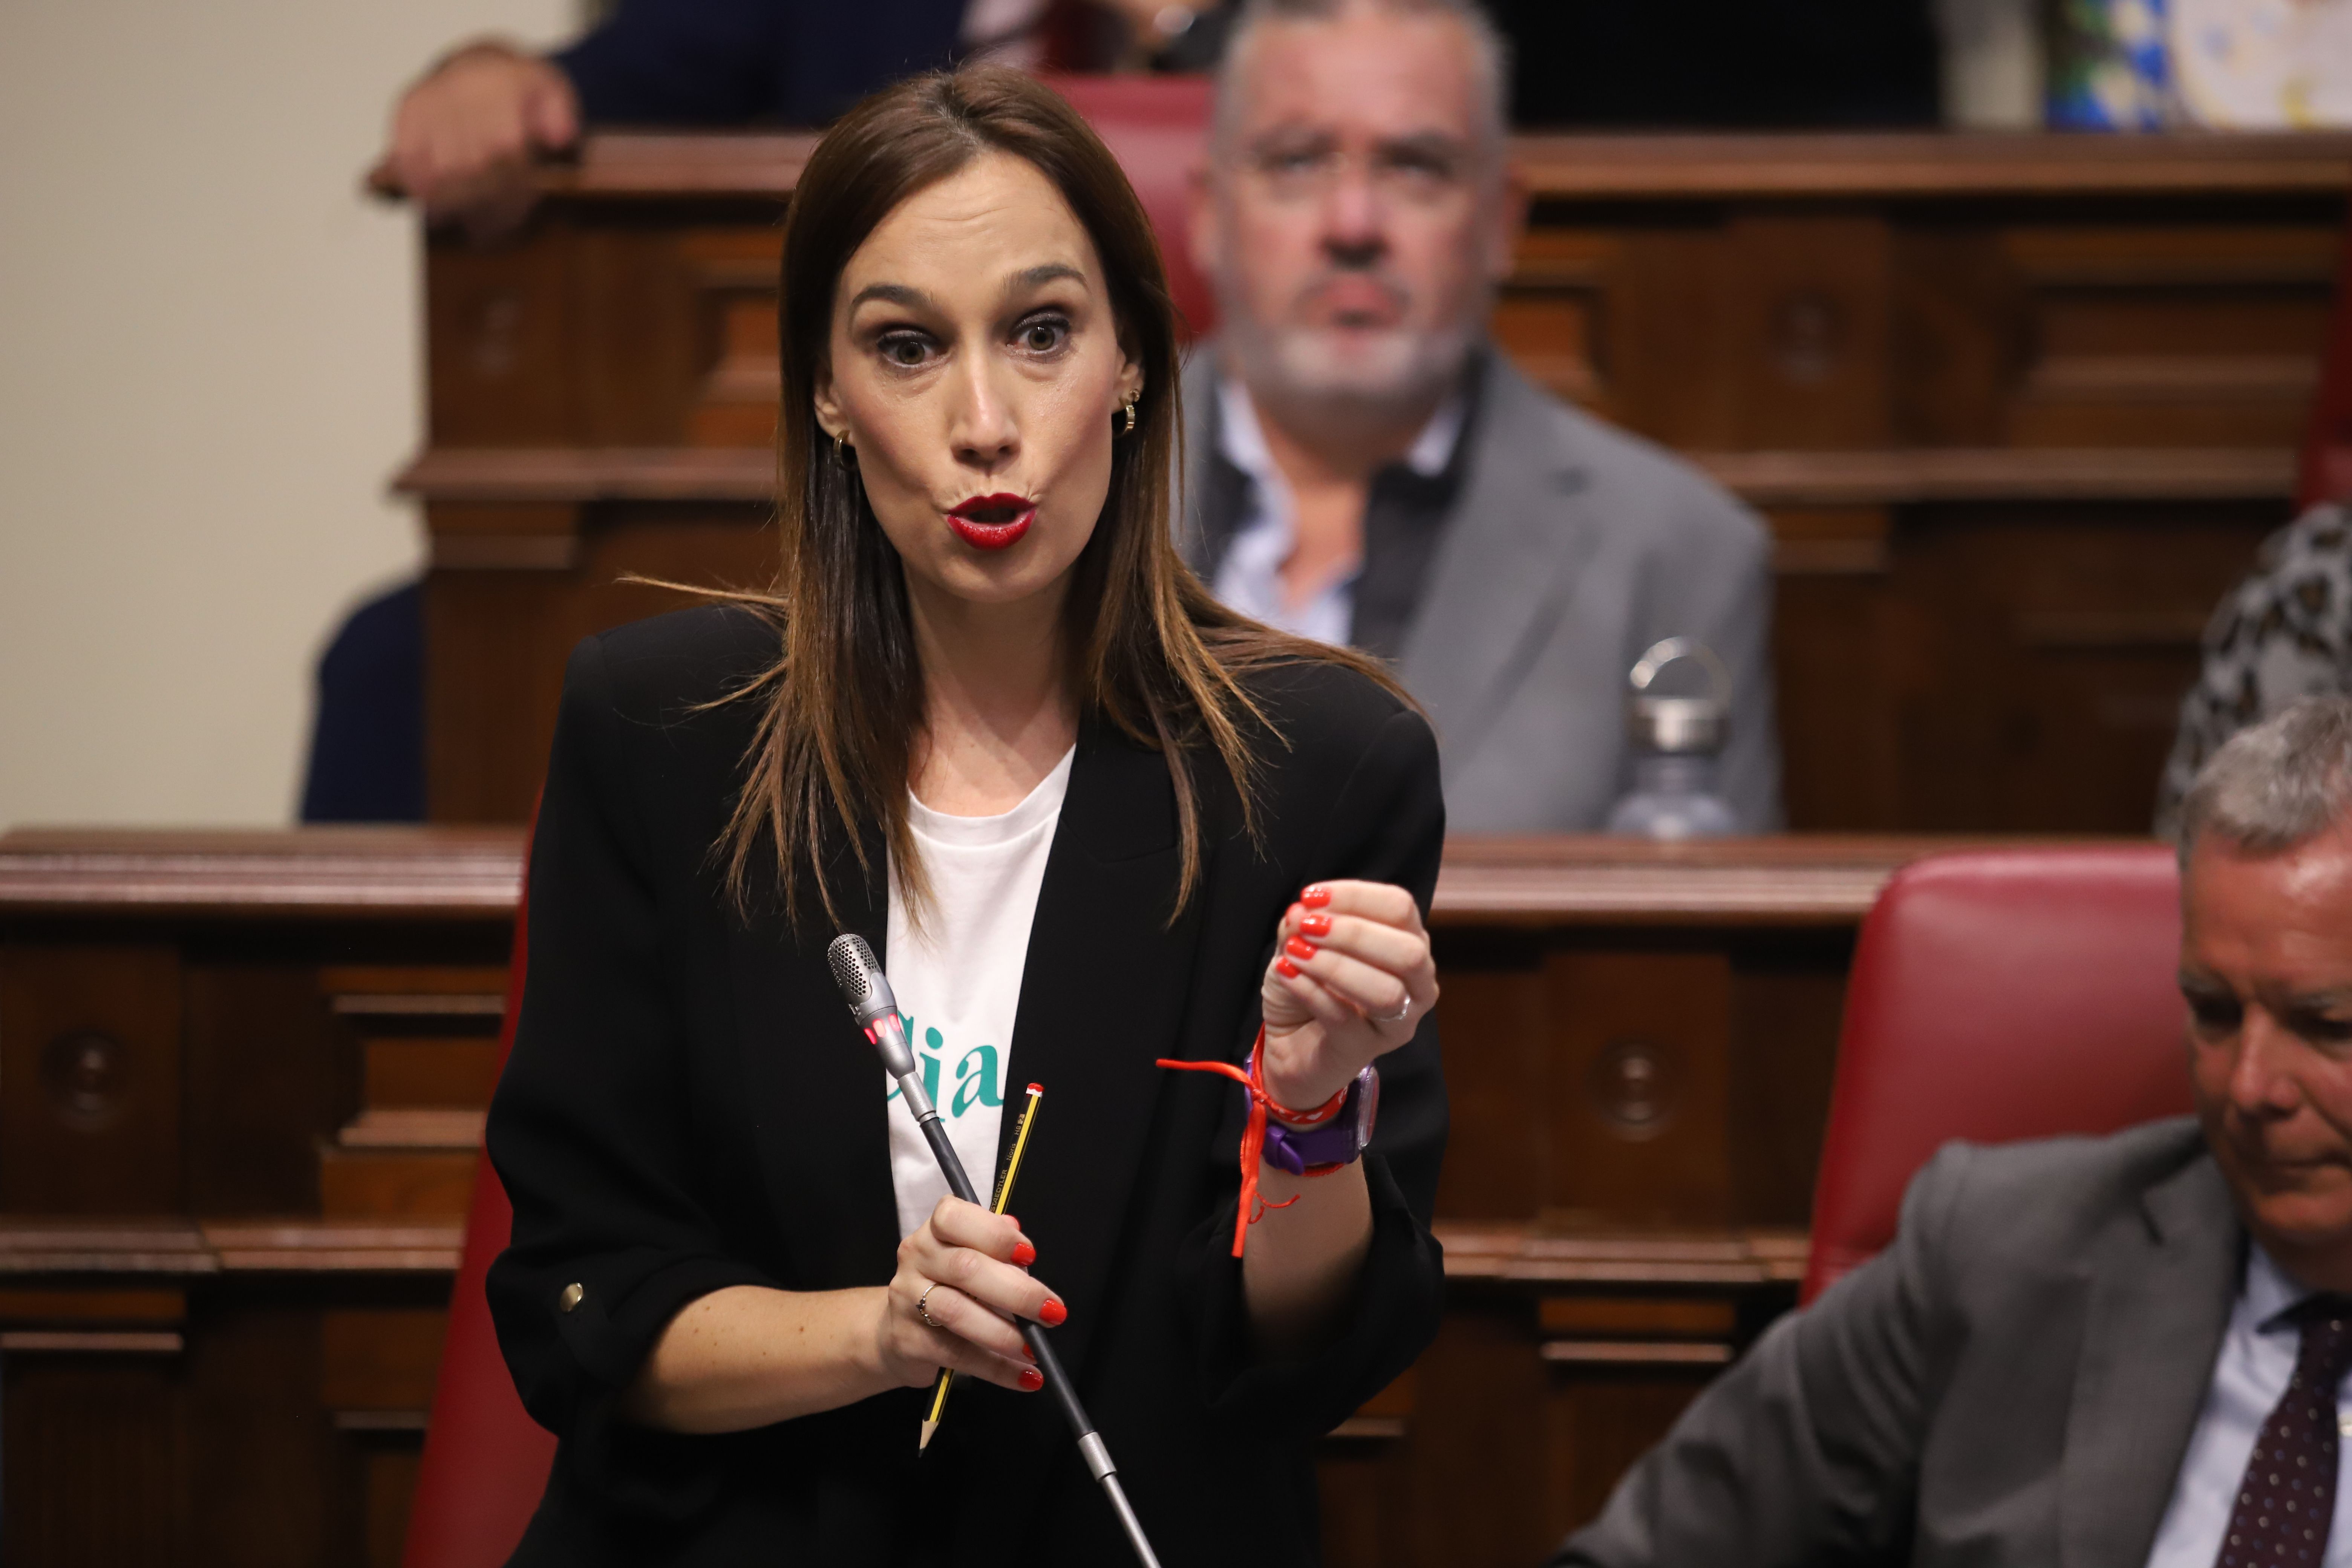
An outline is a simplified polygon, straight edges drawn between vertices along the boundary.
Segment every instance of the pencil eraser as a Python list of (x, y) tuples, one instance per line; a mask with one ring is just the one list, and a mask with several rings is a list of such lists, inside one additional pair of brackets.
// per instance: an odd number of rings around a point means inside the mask
[(1043, 1091), (1042, 1085), (1033, 1082), (1027, 1086), (1027, 1092), (1031, 1095), (1042, 1095)]

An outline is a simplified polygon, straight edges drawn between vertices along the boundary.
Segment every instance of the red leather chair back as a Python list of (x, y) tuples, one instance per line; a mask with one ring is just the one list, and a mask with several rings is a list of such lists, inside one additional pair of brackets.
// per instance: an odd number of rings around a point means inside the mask
[(2330, 334), (2325, 351), (2320, 388), (2300, 463), (2297, 501), (2298, 511), (2323, 500), (2352, 499), (2352, 227), (2347, 227)]
[[(487, 1270), (510, 1237), (511, 1207), (488, 1158), (478, 1160), (461, 1263), (452, 1294), (450, 1317), (404, 1551), (404, 1568), (500, 1568), (520, 1542), (546, 1486), (557, 1440), (526, 1414), (499, 1348), (485, 1293)], [(519, 899), (506, 1005), (499, 1042), (500, 1067), (512, 1045), (526, 976), (528, 899)]]
[(1802, 1298), (1806, 1301), (1891, 1241), (1905, 1186), (1941, 1143), (1957, 1138), (1993, 1143), (2071, 1133), (2100, 1133), (2190, 1110), (2181, 1005), (2175, 982), (2179, 938), (2177, 874), (2170, 848), (2155, 844), (1947, 854), (1915, 862), (1891, 880), (1864, 924), (1855, 953), (1813, 1214), (1811, 1251)]
[(1189, 189), (1192, 174), (1203, 154), (1212, 99), (1211, 81), (1203, 77), (1121, 76), (1053, 76), (1048, 81), (1087, 120), (1119, 161), (1148, 213), (1157, 236), (1186, 342), (1211, 333), (1215, 324), (1214, 296), (1207, 281), (1192, 264), (1189, 247)]

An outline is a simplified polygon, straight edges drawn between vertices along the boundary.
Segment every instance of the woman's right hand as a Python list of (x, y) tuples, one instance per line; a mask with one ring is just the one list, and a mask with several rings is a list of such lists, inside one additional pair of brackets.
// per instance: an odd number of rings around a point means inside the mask
[(1018, 1391), (1034, 1392), (1044, 1382), (1012, 1318), (1025, 1318), (1052, 1327), (1064, 1320), (1066, 1310), (1058, 1297), (1025, 1271), (1037, 1254), (1013, 1217), (997, 1215), (950, 1195), (942, 1198), (925, 1224), (900, 1242), (897, 1271), (885, 1294), (877, 1342), (883, 1365), (895, 1383), (914, 1387), (929, 1384), (942, 1366)]

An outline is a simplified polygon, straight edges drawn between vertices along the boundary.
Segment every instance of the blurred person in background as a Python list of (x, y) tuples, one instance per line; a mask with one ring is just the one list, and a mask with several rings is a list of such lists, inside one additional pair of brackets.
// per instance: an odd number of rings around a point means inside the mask
[(534, 204), (533, 163), (572, 147), (586, 126), (825, 125), (866, 96), (911, 73), (981, 58), (1031, 67), (1045, 62), (1054, 41), (1086, 63), (1150, 64), (1168, 70), (1204, 68), (1223, 35), (1218, 0), (870, 0), (854, 6), (805, 0), (623, 0), (612, 16), (569, 47), (542, 57), (498, 39), (477, 39), (448, 53), (405, 91), (395, 109), (383, 176), (419, 203), (431, 221), (457, 221), (489, 235), (516, 226)]
[(1720, 787), (1742, 831), (1769, 831), (1781, 822), (1769, 644), (1771, 587), (1766, 531), (1755, 516), (1685, 461), (1575, 410), (1527, 381), (1486, 339), (1495, 289), (1509, 270), (1526, 205), (1507, 161), (1504, 44), (1474, 0), (1247, 0), (1231, 33), (1192, 231), (1194, 257), (1219, 293), (1220, 336), (1192, 354), (1185, 382), (1186, 556), (1227, 604), (1284, 628), (1388, 658), (1438, 729), (1451, 826), (1472, 832), (1585, 831), (1600, 827), (1631, 776), (1622, 705), (1629, 669), (1660, 638), (1696, 637), (1728, 667), (1734, 696)]
[(2252, 571), (2221, 600), (2204, 634), (2200, 677), (2182, 700), (2174, 745), (2160, 780), (2156, 818), (2157, 835), (2170, 839), (2178, 831), (2181, 804), (2199, 770), (2231, 736), (2308, 696), (2352, 691), (2352, 516), (2342, 504), (2323, 502), (2264, 541)]

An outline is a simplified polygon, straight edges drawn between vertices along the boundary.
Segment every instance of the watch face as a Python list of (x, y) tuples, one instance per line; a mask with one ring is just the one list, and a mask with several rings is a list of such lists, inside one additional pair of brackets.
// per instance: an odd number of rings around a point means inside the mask
[(1367, 1066), (1359, 1076), (1360, 1087), (1356, 1121), (1356, 1148), (1360, 1154), (1368, 1148), (1373, 1137), (1380, 1093), (1380, 1079), (1376, 1068)]

